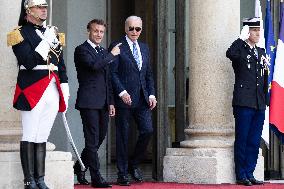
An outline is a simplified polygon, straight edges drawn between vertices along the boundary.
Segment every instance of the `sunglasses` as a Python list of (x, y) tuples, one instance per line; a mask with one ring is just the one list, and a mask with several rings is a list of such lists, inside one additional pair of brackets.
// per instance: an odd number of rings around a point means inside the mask
[(129, 27), (129, 31), (133, 31), (135, 28), (136, 32), (139, 32), (143, 29), (140, 27)]

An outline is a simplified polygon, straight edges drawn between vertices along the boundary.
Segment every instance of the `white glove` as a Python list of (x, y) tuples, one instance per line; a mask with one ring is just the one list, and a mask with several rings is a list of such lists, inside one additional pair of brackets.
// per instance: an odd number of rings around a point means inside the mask
[(50, 46), (47, 41), (44, 40), (43, 39), (35, 49), (36, 53), (37, 52), (42, 56), (43, 60), (44, 60), (46, 61), (50, 50)]
[(59, 42), (56, 35), (56, 30), (54, 26), (50, 27), (47, 27), (43, 35), (38, 29), (35, 30), (37, 34), (42, 40), (36, 48), (35, 51), (39, 53), (43, 58), (46, 62), (48, 56), (49, 50), (50, 52), (50, 47), (52, 48), (56, 48), (59, 44)]
[(68, 102), (70, 95), (69, 91), (69, 87), (68, 83), (61, 83), (60, 86), (63, 94), (64, 102), (65, 100), (66, 109), (64, 113), (66, 113), (68, 106)]
[(59, 42), (56, 35), (56, 30), (54, 26), (48, 27), (50, 26), (48, 26), (45, 31), (43, 35), (37, 28), (36, 32), (39, 37), (43, 40), (47, 42), (50, 46), (52, 48), (56, 48), (59, 44)]
[(249, 27), (250, 26), (247, 25), (243, 26), (243, 27), (240, 34), (239, 38), (244, 41), (248, 39), (250, 35), (249, 31)]

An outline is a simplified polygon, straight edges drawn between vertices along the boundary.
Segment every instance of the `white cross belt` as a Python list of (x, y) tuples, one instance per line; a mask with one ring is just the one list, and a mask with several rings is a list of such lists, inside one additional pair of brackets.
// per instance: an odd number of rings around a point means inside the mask
[[(51, 68), (47, 65), (39, 65), (35, 66), (32, 70), (50, 70)], [(52, 68), (53, 72), (54, 70), (58, 71), (58, 67), (57, 66), (53, 66)], [(20, 67), (20, 70), (26, 70), (26, 69), (22, 64)]]

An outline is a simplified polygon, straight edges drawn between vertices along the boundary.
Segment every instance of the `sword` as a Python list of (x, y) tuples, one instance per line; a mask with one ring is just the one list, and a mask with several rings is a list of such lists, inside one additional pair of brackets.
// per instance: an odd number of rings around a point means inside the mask
[[(70, 143), (73, 150), (74, 151), (77, 158), (80, 164), (82, 172), (83, 171), (87, 170), (86, 169), (85, 165), (83, 163), (76, 147), (71, 134), (68, 124), (65, 113), (62, 113), (62, 117), (65, 129)], [(52, 5), (52, 0), (50, 0), (50, 4), (49, 21), (49, 25), (52, 25), (52, 15), (53, 11), (51, 10), (53, 10)]]
[(77, 149), (73, 140), (68, 124), (65, 113), (62, 113), (62, 117), (65, 128), (68, 138), (73, 150), (74, 151), (77, 158), (80, 164), (82, 172), (83, 171), (87, 170), (86, 169), (86, 168), (83, 163), (81, 159)]
[(50, 6), (49, 15), (49, 25), (52, 26), (52, 19), (53, 9), (52, 4), (52, 0), (50, 0), (50, 4), (49, 8)]

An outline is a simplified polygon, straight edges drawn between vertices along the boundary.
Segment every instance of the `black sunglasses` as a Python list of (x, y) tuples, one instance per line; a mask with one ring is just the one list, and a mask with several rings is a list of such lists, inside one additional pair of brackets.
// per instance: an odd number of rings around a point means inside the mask
[(142, 28), (140, 27), (129, 27), (129, 31), (133, 31), (134, 29), (138, 32), (142, 30)]

